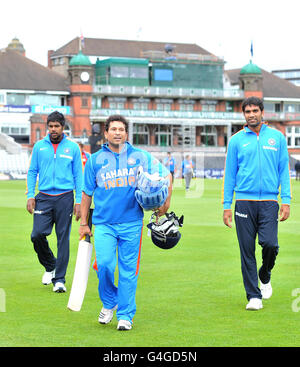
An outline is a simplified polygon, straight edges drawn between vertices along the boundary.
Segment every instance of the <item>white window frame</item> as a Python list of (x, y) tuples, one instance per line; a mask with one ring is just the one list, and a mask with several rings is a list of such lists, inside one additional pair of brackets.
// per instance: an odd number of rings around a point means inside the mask
[[(290, 126), (286, 127), (286, 139), (288, 148), (299, 148), (300, 146), (300, 125), (293, 125), (295, 126)], [(298, 139), (299, 143), (299, 144), (296, 145), (296, 142)]]

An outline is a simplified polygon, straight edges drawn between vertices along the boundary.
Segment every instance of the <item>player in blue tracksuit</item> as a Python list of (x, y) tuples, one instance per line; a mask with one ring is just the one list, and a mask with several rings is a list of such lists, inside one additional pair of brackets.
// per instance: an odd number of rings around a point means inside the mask
[[(29, 213), (34, 214), (34, 220), (31, 238), (40, 263), (45, 267), (45, 271), (42, 281), (43, 284), (54, 284), (53, 290), (56, 292), (66, 292), (65, 276), (69, 259), (69, 241), (73, 210), (77, 221), (80, 217), (80, 205), (82, 193), (83, 175), (83, 168), (79, 146), (68, 138), (63, 132), (65, 121), (64, 115), (56, 111), (47, 116), (47, 125), (49, 133), (46, 137), (35, 144), (32, 153), (27, 178), (27, 209)], [(50, 248), (46, 237), (51, 233), (54, 223), (57, 237), (57, 256), (56, 259)], [(35, 190), (37, 178), (39, 192), (35, 197)], [(76, 192), (74, 207), (74, 188)]]
[[(262, 299), (270, 298), (272, 291), (270, 279), (272, 270), (279, 249), (277, 236), (278, 230), (278, 215), (279, 207), (278, 203), (279, 187), (281, 196), (280, 221), (286, 220), (289, 216), (290, 209), (291, 191), (289, 168), (289, 159), (285, 137), (280, 131), (270, 127), (262, 121), (264, 109), (262, 101), (255, 97), (250, 97), (243, 102), (242, 108), (246, 123), (244, 128), (230, 138), (227, 152), (223, 185), (223, 220), (225, 225), (231, 227), (232, 218), (231, 205), (235, 192), (235, 219), (237, 235), (240, 247), (243, 280), (248, 301), (246, 309), (255, 310), (262, 308)], [(262, 264), (257, 275), (255, 252), (255, 242), (257, 234), (259, 243), (262, 247)], [(258, 285), (258, 276), (260, 280), (260, 289)]]
[(171, 152), (167, 152), (167, 156), (164, 160), (163, 163), (169, 170), (172, 176), (172, 182), (174, 182), (174, 177), (176, 166), (176, 160), (172, 157)]
[[(94, 267), (96, 269), (99, 280), (98, 290), (103, 306), (99, 316), (99, 323), (108, 324), (113, 319), (113, 311), (117, 308), (118, 330), (130, 330), (132, 326), (132, 321), (136, 311), (135, 298), (141, 251), (141, 243), (143, 223), (143, 211), (135, 198), (137, 170), (142, 166), (144, 171), (151, 173), (158, 172), (161, 177), (168, 177), (170, 182), (169, 193), (166, 202), (159, 210), (159, 215), (164, 215), (169, 208), (171, 193), (171, 176), (169, 172), (160, 162), (147, 152), (136, 148), (127, 142), (128, 122), (123, 116), (114, 115), (107, 118), (105, 136), (107, 141), (98, 152), (94, 153), (87, 161), (84, 173), (84, 185), (81, 208), (82, 215), (79, 233), (81, 239), (86, 234), (91, 234), (87, 222), (88, 211), (94, 195), (94, 208), (92, 220), (94, 226), (96, 261)], [(118, 252), (118, 285), (114, 285), (114, 274), (117, 262), (116, 251)]]

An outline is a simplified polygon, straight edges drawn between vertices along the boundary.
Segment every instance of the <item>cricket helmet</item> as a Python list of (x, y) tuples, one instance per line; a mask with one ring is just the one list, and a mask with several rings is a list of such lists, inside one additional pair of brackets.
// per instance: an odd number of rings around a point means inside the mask
[(150, 222), (147, 226), (150, 229), (152, 242), (158, 247), (162, 249), (170, 249), (177, 245), (181, 237), (181, 233), (179, 231), (179, 227), (183, 227), (183, 221), (184, 217), (183, 215), (179, 218), (175, 215), (174, 211), (170, 213), (166, 213), (165, 217), (161, 217), (157, 224), (155, 219), (156, 215), (154, 212), (151, 217)]
[(136, 199), (140, 205), (144, 210), (154, 210), (162, 206), (166, 200), (168, 196), (168, 190), (169, 180), (164, 178), (160, 177), (158, 173), (150, 174), (148, 172), (144, 172), (142, 167), (140, 167), (137, 174), (137, 188), (135, 194)]

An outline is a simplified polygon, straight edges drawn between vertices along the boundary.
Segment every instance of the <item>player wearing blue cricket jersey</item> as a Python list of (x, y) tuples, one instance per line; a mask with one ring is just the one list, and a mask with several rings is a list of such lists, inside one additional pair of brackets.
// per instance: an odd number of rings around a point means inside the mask
[(186, 191), (189, 191), (190, 185), (191, 180), (194, 175), (194, 171), (195, 165), (190, 155), (188, 153), (185, 158), (182, 162), (182, 176), (185, 180), (185, 183)]
[[(278, 216), (279, 206), (277, 200), (280, 186), (281, 205), (279, 215), (282, 222), (289, 217), (290, 210), (291, 190), (289, 170), (289, 157), (285, 138), (281, 132), (270, 127), (262, 121), (264, 110), (263, 102), (259, 98), (250, 97), (241, 104), (246, 123), (245, 127), (230, 138), (227, 152), (223, 185), (223, 221), (226, 226), (231, 227), (232, 217), (231, 204), (235, 192), (235, 218), (236, 228), (240, 249), (243, 280), (248, 302), (246, 309), (251, 310), (257, 310), (263, 308), (262, 299), (268, 299), (272, 296), (271, 271), (274, 267), (279, 248), (278, 243)], [(258, 236), (258, 241), (262, 248), (262, 265), (257, 273), (255, 253), (255, 244), (256, 236)], [(258, 277), (260, 281), (260, 289), (258, 285)]]
[[(94, 208), (92, 220), (95, 227), (95, 244), (96, 260), (94, 266), (99, 279), (99, 296), (103, 304), (98, 321), (102, 324), (107, 324), (112, 320), (114, 310), (117, 310), (118, 330), (130, 330), (132, 326), (132, 321), (136, 311), (135, 297), (141, 252), (141, 243), (143, 223), (143, 211), (135, 198), (136, 182), (137, 173), (140, 167), (145, 171), (151, 174), (158, 172), (160, 176), (169, 178), (169, 193), (166, 201), (158, 210), (159, 217), (165, 214), (169, 208), (172, 189), (172, 180), (169, 171), (156, 159), (150, 153), (134, 147), (127, 141), (128, 131), (128, 122), (123, 116), (114, 115), (107, 118), (105, 136), (107, 141), (98, 152), (91, 155), (86, 164), (84, 175), (84, 186), (81, 207), (81, 222), (79, 232), (81, 240), (87, 234), (92, 235), (87, 223), (88, 212), (94, 195)], [(118, 251), (118, 285), (114, 285), (114, 273), (117, 261), (116, 250)]]
[(163, 163), (169, 170), (172, 176), (172, 182), (174, 182), (174, 177), (176, 166), (176, 160), (172, 157), (171, 152), (167, 152), (167, 156), (164, 160)]
[[(82, 193), (83, 175), (83, 168), (79, 146), (68, 138), (63, 132), (65, 123), (64, 115), (56, 111), (47, 116), (47, 125), (49, 132), (46, 137), (35, 144), (31, 156), (30, 165), (27, 176), (27, 209), (30, 214), (34, 214), (33, 231), (32, 229), (31, 238), (40, 263), (45, 267), (45, 272), (42, 279), (42, 283), (46, 285), (53, 283), (53, 291), (61, 293), (66, 291), (65, 282), (65, 276), (69, 259), (69, 243), (72, 219), (72, 212), (78, 221), (80, 217), (80, 205)], [(57, 237), (57, 257), (55, 257), (48, 244), (47, 237), (51, 232), (54, 224)], [(35, 190), (37, 178), (39, 192), (35, 197)], [(74, 188), (76, 192), (74, 205)]]

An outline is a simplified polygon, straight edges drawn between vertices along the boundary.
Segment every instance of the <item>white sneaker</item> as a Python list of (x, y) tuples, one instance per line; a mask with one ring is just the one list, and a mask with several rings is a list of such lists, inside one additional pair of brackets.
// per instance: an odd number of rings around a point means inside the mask
[(246, 310), (258, 310), (263, 308), (262, 300), (258, 298), (251, 298), (249, 302), (246, 306)]
[(98, 320), (99, 323), (103, 324), (107, 324), (112, 321), (113, 315), (113, 311), (117, 309), (117, 304), (115, 307), (111, 309), (107, 309), (103, 307), (100, 312)]
[(52, 280), (55, 276), (55, 268), (53, 271), (49, 272), (46, 271), (43, 275), (42, 279), (42, 283), (45, 285), (48, 285), (52, 283)]
[(65, 283), (59, 282), (58, 282), (54, 285), (53, 290), (53, 292), (59, 293), (63, 293), (66, 292), (66, 288), (64, 284)]
[(264, 284), (260, 281), (260, 288), (263, 300), (264, 299), (269, 299), (272, 295), (272, 288), (270, 280), (268, 283)]
[(119, 320), (117, 327), (118, 330), (128, 330), (132, 329), (132, 325), (130, 321), (126, 320)]

